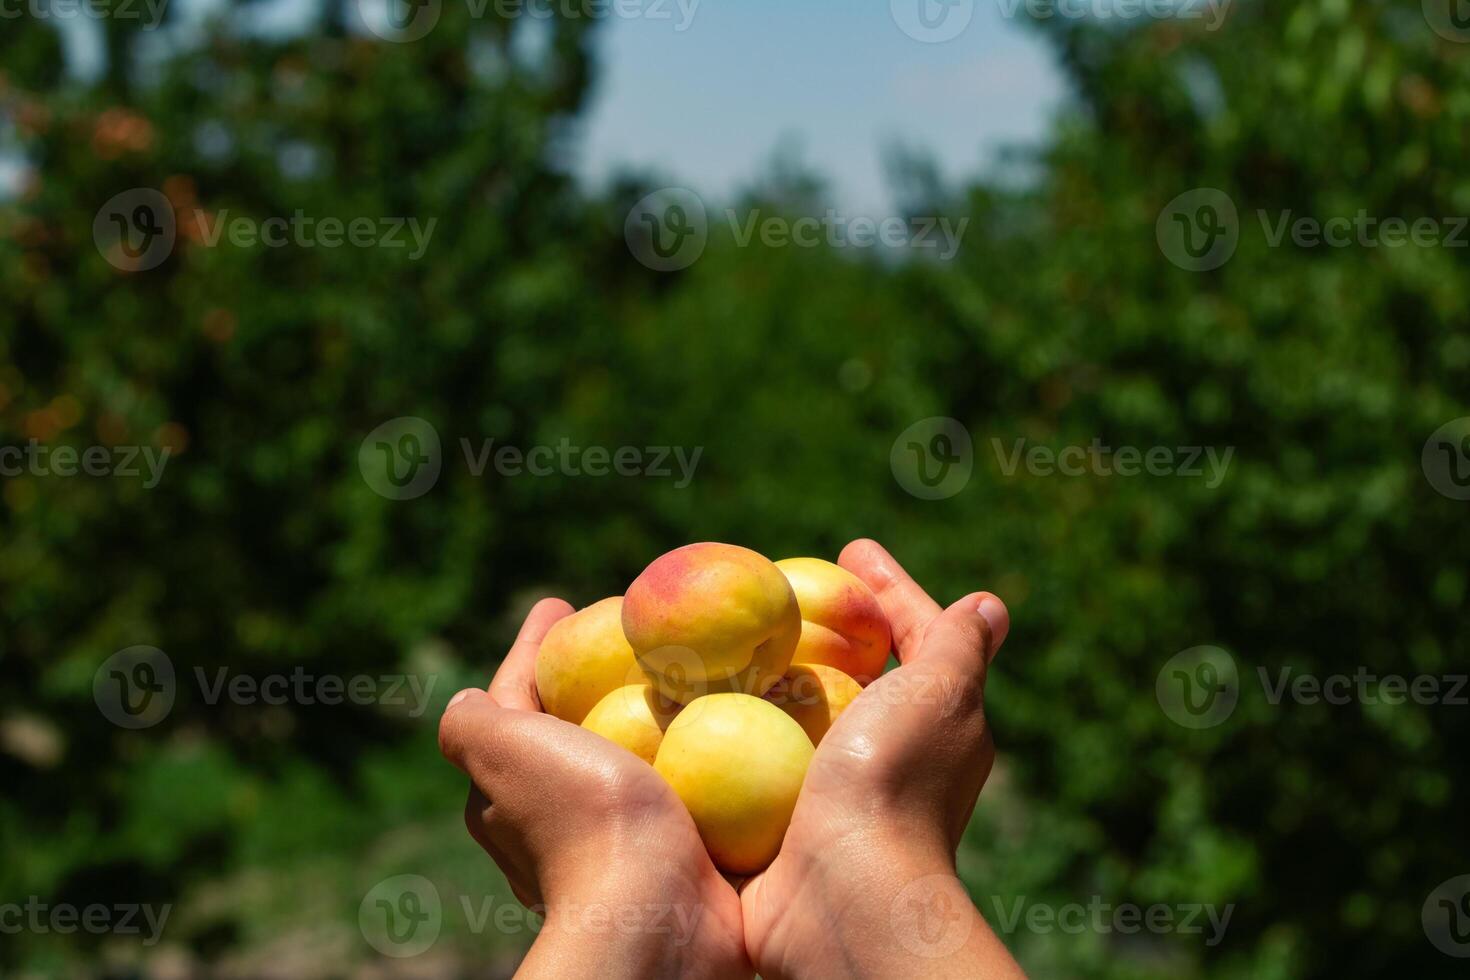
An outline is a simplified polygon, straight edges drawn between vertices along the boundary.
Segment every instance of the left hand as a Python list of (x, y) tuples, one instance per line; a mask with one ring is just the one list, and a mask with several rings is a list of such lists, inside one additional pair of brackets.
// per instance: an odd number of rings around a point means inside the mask
[(545, 924), (517, 975), (535, 977), (751, 977), (752, 970), (745, 954), (740, 899), (710, 860), (688, 811), (665, 781), (641, 759), (593, 733), (541, 712), (534, 671), (541, 641), (552, 624), (573, 611), (561, 599), (545, 599), (532, 610), (488, 690), (471, 689), (457, 693), (441, 719), (439, 737), (442, 754), (472, 780), (464, 818), (471, 833), (504, 872), (516, 897), (526, 905), (545, 907)]

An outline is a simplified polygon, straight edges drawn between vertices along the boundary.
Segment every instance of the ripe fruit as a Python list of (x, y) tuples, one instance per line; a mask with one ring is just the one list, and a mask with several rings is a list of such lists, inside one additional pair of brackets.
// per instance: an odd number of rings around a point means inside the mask
[(598, 701), (582, 722), (582, 726), (629, 750), (652, 766), (665, 731), (679, 712), (680, 706), (664, 699), (646, 683), (617, 688)]
[(617, 688), (645, 680), (620, 626), (624, 599), (616, 596), (602, 600), (556, 622), (543, 638), (536, 665), (537, 688), (543, 710), (572, 724), (581, 724), (588, 713), (603, 697)]
[(660, 692), (684, 705), (703, 694), (736, 692), (759, 697), (778, 680), (790, 662), (803, 626), (795, 595), (784, 574), (768, 559), (749, 549), (718, 543), (698, 543), (674, 550), (653, 561), (628, 588), (622, 611), (622, 627), (638, 661)]
[(862, 580), (838, 565), (817, 558), (800, 557), (784, 559), (775, 563), (789, 581), (796, 595), (802, 620), (801, 635), (791, 663), (820, 664), (835, 668), (865, 686), (882, 674), (891, 648), (891, 631), (887, 618), (874, 594)]
[(718, 693), (698, 698), (674, 719), (664, 734), (654, 765), (687, 807), (716, 866), (732, 874), (752, 874), (764, 868), (778, 852), (815, 748), (798, 723), (770, 702), (746, 694)]
[(853, 679), (835, 668), (820, 664), (792, 664), (779, 682), (765, 695), (766, 699), (778, 707), (798, 723), (814, 745), (818, 745), (825, 734), (841, 713), (862, 691), (861, 686)]

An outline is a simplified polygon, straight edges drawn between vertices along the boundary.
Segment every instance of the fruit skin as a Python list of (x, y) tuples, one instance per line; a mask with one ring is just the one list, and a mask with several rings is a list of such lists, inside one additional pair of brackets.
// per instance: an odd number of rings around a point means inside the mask
[(590, 710), (583, 721), (582, 726), (625, 748), (652, 766), (665, 731), (680, 711), (680, 706), (663, 698), (648, 684), (637, 684), (618, 688), (608, 693)]
[(785, 575), (765, 557), (748, 549), (721, 543), (697, 543), (675, 549), (652, 562), (628, 588), (622, 611), (622, 626), (640, 664), (662, 694), (683, 704), (705, 694), (734, 692), (760, 696), (778, 680), (790, 662), (802, 629), (798, 601)]
[(795, 720), (813, 743), (817, 746), (841, 713), (862, 692), (862, 688), (854, 679), (834, 668), (821, 664), (792, 664), (779, 682), (764, 697)]
[(623, 633), (621, 623), (624, 598), (616, 596), (604, 599), (556, 622), (543, 638), (536, 665), (537, 688), (543, 710), (572, 724), (580, 724), (594, 705), (616, 688), (646, 680)]
[(717, 693), (696, 699), (679, 714), (666, 731), (653, 765), (685, 803), (716, 866), (732, 874), (752, 874), (764, 868), (777, 855), (815, 748), (799, 724), (770, 702), (740, 693)]
[(803, 626), (792, 663), (821, 664), (838, 669), (865, 687), (883, 673), (891, 647), (891, 627), (875, 595), (862, 580), (839, 565), (812, 557), (786, 558), (775, 563), (789, 581), (797, 597)]

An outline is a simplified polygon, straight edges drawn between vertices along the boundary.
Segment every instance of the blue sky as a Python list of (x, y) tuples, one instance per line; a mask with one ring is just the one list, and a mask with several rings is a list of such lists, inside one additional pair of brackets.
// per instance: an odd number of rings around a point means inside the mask
[(981, 172), (1001, 145), (1038, 141), (1063, 95), (1063, 76), (1037, 33), (1003, 16), (999, 0), (975, 0), (972, 19), (959, 35), (942, 43), (922, 43), (901, 31), (886, 0), (700, 0), (683, 32), (675, 30), (683, 17), (675, 0), (667, 0), (668, 20), (610, 17), (603, 25), (597, 83), (576, 169), (589, 181), (601, 181), (620, 164), (644, 166), (710, 195), (723, 196), (759, 174), (782, 138), (795, 138), (807, 165), (832, 179), (833, 205), (854, 214), (886, 214), (892, 205), (882, 172), (882, 148), (896, 139), (932, 152), (950, 180)]
[[(632, 11), (640, 16), (605, 15), (600, 26), (594, 90), (572, 167), (594, 188), (622, 167), (648, 171), (718, 199), (761, 175), (779, 144), (796, 145), (804, 164), (831, 180), (831, 205), (849, 215), (886, 216), (893, 206), (882, 170), (882, 148), (896, 140), (931, 153), (950, 181), (982, 172), (1001, 146), (1038, 141), (1063, 95), (1062, 74), (1037, 34), (1002, 12), (1017, 9), (1012, 0), (926, 0), (602, 0), (610, 10)], [(970, 15), (951, 39), (935, 44), (914, 39), (899, 25), (921, 3)], [(101, 51), (96, 25), (77, 18), (61, 24), (70, 64), (84, 76), (96, 68)], [(253, 9), (257, 29), (290, 31), (310, 20), (313, 4), (299, 0), (265, 0)], [(224, 6), (219, 0), (170, 0), (174, 13), (194, 28)], [(549, 0), (585, 10), (591, 0)]]

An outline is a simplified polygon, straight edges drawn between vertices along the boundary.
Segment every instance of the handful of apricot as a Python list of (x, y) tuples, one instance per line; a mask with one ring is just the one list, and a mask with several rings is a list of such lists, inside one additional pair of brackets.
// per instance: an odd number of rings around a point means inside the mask
[(842, 711), (883, 669), (891, 648), (891, 629), (875, 595), (860, 579), (835, 564), (809, 557), (772, 562), (752, 550), (725, 544), (699, 542), (656, 558), (630, 585), (625, 596), (601, 600), (557, 622), (544, 638), (535, 671), (541, 704), (548, 713), (598, 733), (650, 763), (686, 805), (715, 864), (729, 873), (752, 874), (764, 868), (778, 852), (815, 747)]

